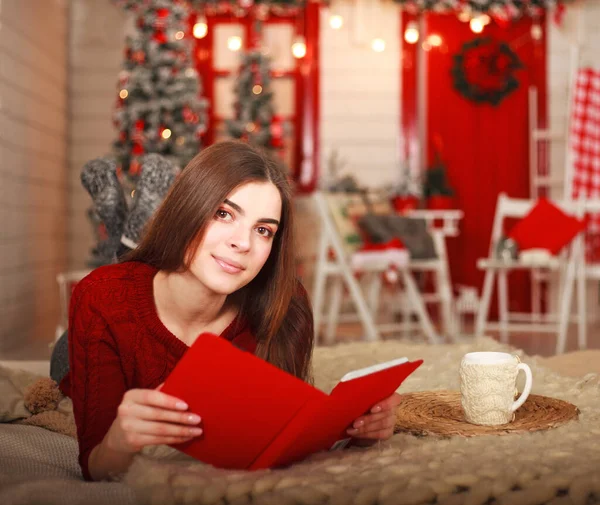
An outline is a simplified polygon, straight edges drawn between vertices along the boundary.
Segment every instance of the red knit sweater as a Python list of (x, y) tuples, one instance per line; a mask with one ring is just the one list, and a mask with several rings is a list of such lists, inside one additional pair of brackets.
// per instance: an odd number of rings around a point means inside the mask
[[(155, 388), (162, 383), (188, 348), (186, 344), (173, 335), (160, 321), (155, 306), (153, 292), (153, 278), (158, 270), (145, 264), (130, 262), (98, 268), (76, 285), (71, 299), (69, 319), (69, 350), (70, 372), (61, 383), (62, 392), (72, 399), (80, 452), (79, 460), (85, 480), (89, 480), (88, 459), (93, 448), (101, 442), (116, 417), (118, 406), (127, 390), (135, 388)], [(250, 352), (255, 352), (256, 340), (248, 329), (236, 319), (221, 335), (239, 347)]]

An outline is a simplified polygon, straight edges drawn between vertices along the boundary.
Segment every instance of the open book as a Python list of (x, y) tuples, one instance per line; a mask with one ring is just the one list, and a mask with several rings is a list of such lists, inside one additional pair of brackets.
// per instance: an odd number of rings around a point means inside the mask
[(351, 372), (342, 378), (329, 395), (247, 352), (240, 350), (223, 338), (210, 334), (200, 335), (165, 381), (161, 391), (184, 400), (191, 410), (202, 418), (203, 434), (199, 437), (174, 447), (202, 461), (221, 468), (250, 470), (282, 466), (298, 461), (315, 452), (330, 449), (348, 437), (346, 430), (354, 420), (362, 415), (378, 402), (392, 395), (405, 379), (421, 364), (422, 360), (411, 362), (403, 358)]

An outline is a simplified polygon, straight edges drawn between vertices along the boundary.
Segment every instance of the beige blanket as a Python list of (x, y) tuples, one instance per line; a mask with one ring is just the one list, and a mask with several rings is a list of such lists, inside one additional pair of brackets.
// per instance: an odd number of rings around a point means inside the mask
[[(534, 377), (533, 392), (563, 399), (575, 404), (581, 411), (579, 420), (549, 431), (517, 435), (443, 439), (432, 437), (417, 438), (406, 434), (399, 434), (373, 448), (317, 454), (305, 461), (286, 469), (251, 472), (222, 471), (167, 451), (172, 458), (169, 462), (155, 454), (138, 456), (124, 479), (125, 484), (136, 490), (139, 503), (240, 504), (248, 503), (281, 504), (293, 503), (386, 504), (464, 503), (469, 504), (523, 504), (600, 503), (600, 377), (595, 373), (576, 378), (561, 376), (542, 366), (543, 359), (526, 357), (519, 352), (522, 360), (532, 366)], [(458, 389), (458, 364), (463, 354), (475, 350), (512, 350), (490, 339), (479, 339), (469, 344), (432, 346), (389, 341), (378, 343), (357, 343), (317, 349), (314, 364), (316, 386), (329, 391), (345, 372), (396, 357), (423, 358), (425, 362), (401, 387), (400, 392), (440, 389)]]

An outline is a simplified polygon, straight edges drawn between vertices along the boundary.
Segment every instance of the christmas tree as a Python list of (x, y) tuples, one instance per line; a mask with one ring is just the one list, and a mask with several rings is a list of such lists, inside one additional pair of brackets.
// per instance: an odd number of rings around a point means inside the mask
[(279, 116), (275, 115), (273, 104), (273, 94), (270, 88), (270, 58), (257, 49), (253, 49), (242, 54), (240, 71), (236, 81), (234, 90), (236, 97), (234, 108), (235, 112), (234, 119), (227, 121), (227, 128), (230, 135), (234, 138), (244, 140), (251, 144), (263, 147), (267, 149), (283, 149), (284, 125)]
[(191, 41), (187, 24), (189, 13), (189, 3), (179, 0), (114, 0), (116, 4), (136, 14), (135, 32), (126, 38), (125, 59), (118, 83), (118, 97), (113, 121), (118, 131), (118, 137), (114, 144), (114, 151), (121, 171), (131, 183), (135, 181), (140, 171), (139, 157), (148, 153), (158, 153), (164, 156), (176, 166), (183, 168), (201, 149), (201, 138), (206, 130), (206, 101), (200, 97), (200, 80), (191, 57)]

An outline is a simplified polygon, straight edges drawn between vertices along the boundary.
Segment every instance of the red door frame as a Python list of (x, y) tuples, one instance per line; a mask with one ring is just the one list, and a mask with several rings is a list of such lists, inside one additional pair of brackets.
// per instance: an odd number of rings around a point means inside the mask
[[(296, 69), (288, 72), (272, 72), (272, 78), (283, 77), (295, 77), (295, 114), (284, 118), (294, 123), (294, 162), (291, 168), (292, 177), (296, 184), (297, 193), (307, 193), (313, 191), (317, 183), (319, 171), (319, 126), (320, 114), (319, 91), (319, 3), (308, 2), (304, 10), (297, 16), (269, 17), (268, 24), (294, 22), (297, 33), (305, 36), (307, 52), (305, 57), (296, 61)], [(246, 42), (252, 41), (254, 34), (254, 19), (251, 14), (239, 19), (225, 13), (213, 16), (207, 16), (208, 33), (203, 39), (195, 39), (194, 54), (197, 69), (202, 80), (202, 93), (209, 103), (207, 132), (204, 137), (204, 145), (211, 145), (215, 140), (214, 124), (221, 119), (214, 114), (214, 87), (216, 77), (230, 74), (230, 72), (215, 71), (213, 61), (214, 27), (215, 23), (229, 23), (244, 24)], [(197, 15), (192, 15), (190, 21), (192, 27), (195, 22)]]

